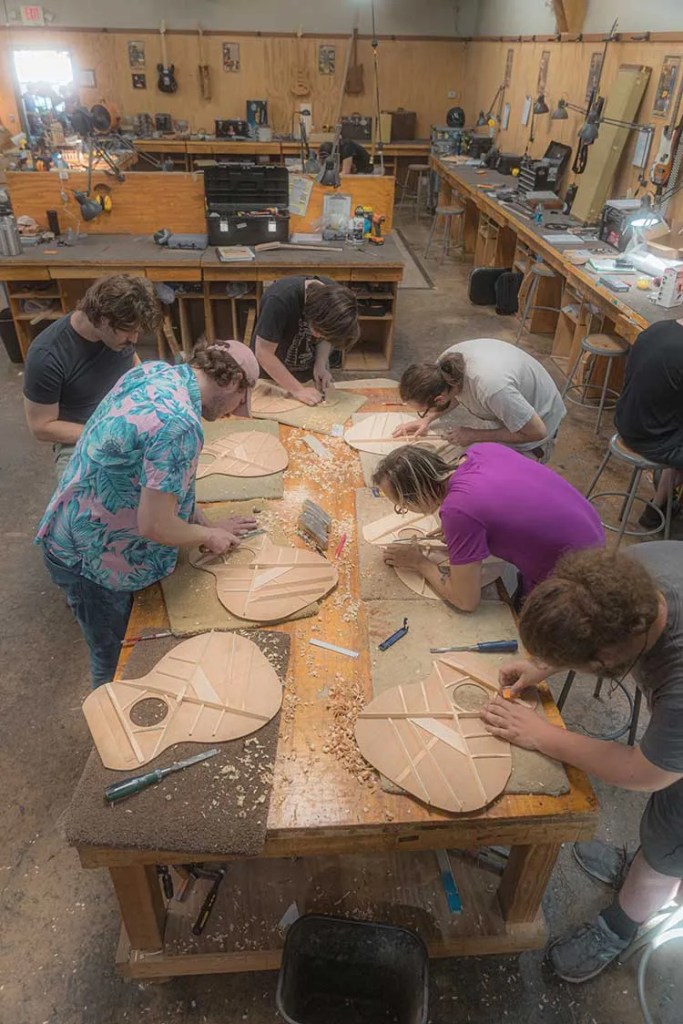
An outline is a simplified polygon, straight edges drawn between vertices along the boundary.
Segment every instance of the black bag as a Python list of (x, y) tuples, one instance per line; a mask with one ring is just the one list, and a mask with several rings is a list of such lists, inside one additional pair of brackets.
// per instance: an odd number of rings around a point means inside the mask
[(500, 275), (494, 285), (496, 305), (496, 313), (500, 315), (511, 315), (517, 313), (518, 309), (518, 295), (524, 275), (518, 271), (506, 271)]
[(472, 303), (478, 305), (492, 305), (496, 304), (495, 284), (500, 276), (512, 268), (490, 268), (480, 267), (472, 270), (470, 274), (468, 296)]

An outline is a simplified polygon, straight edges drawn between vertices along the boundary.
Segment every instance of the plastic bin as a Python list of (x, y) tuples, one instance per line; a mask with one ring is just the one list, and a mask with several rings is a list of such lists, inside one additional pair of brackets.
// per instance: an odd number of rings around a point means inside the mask
[(426, 1024), (428, 1009), (428, 954), (423, 941), (414, 933), (406, 929), (385, 924), (318, 915), (304, 915), (292, 925), (287, 934), (276, 994), (277, 1009), (288, 1024)]

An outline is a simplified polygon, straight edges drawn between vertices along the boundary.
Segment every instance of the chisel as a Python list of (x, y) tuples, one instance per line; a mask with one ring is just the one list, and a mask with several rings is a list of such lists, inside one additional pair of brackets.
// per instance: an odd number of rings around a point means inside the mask
[(212, 748), (182, 761), (176, 762), (168, 767), (156, 769), (138, 776), (129, 777), (119, 782), (112, 783), (105, 790), (105, 798), (110, 804), (132, 795), (137, 794), (149, 786), (157, 783), (169, 774), (180, 770), (214, 756), (218, 753), (218, 748)]
[(465, 652), (492, 653), (516, 653), (518, 650), (518, 642), (515, 640), (500, 640), (496, 641), (481, 642), (473, 645), (454, 646), (430, 648), (430, 653)]

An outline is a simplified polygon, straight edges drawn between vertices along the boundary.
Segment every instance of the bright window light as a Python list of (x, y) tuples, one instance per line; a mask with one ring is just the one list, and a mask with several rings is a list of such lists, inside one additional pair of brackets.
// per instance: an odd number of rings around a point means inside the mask
[(15, 50), (14, 55), (14, 61), (17, 78), (22, 91), (31, 83), (46, 83), (54, 87), (70, 85), (73, 81), (73, 72), (70, 55), (67, 51), (45, 50)]

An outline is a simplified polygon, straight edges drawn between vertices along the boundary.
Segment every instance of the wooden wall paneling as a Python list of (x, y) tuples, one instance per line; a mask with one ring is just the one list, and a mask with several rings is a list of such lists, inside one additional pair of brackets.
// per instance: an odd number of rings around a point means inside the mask
[[(128, 176), (123, 184), (100, 172), (93, 174), (93, 184), (105, 184), (112, 190), (113, 210), (87, 223), (81, 222), (81, 229), (88, 234), (152, 234), (161, 227), (170, 226), (177, 232), (199, 232), (205, 230), (203, 175), (186, 173), (143, 172)], [(88, 176), (85, 172), (71, 173), (67, 182), (61, 182), (55, 172), (10, 172), (6, 176), (15, 216), (29, 215), (47, 230), (46, 209), (57, 209), (64, 227), (75, 227), (74, 215), (78, 216), (79, 208), (71, 194), (73, 190), (85, 190)], [(70, 197), (67, 207), (72, 216), (66, 217), (60, 193), (62, 185)]]

